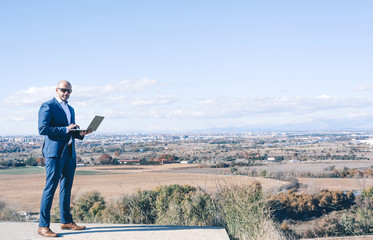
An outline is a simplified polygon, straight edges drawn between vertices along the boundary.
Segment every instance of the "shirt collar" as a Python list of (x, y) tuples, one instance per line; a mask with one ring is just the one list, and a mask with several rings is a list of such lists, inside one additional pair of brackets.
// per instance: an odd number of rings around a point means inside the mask
[(64, 101), (57, 96), (55, 97), (57, 101), (61, 104), (67, 105), (68, 103), (68, 101)]

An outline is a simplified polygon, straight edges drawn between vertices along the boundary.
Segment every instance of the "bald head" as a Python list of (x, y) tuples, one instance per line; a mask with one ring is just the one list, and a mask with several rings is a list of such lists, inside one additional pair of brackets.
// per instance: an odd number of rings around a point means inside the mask
[(63, 81), (58, 82), (56, 90), (57, 94), (57, 97), (64, 101), (65, 101), (69, 98), (71, 91), (72, 93), (72, 88), (71, 84), (67, 81), (65, 80), (61, 80)]
[(57, 88), (66, 88), (68, 86), (71, 90), (71, 85), (68, 81), (64, 80), (61, 80), (59, 83), (58, 81)]

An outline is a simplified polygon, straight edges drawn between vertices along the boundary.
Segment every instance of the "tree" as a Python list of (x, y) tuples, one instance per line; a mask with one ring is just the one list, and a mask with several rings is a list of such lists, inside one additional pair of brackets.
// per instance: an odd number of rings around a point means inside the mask
[(37, 164), (41, 166), (45, 166), (45, 159), (42, 157), (38, 157), (36, 160)]
[(99, 162), (102, 164), (111, 164), (113, 163), (112, 159), (114, 159), (108, 154), (102, 154), (99, 159)]
[(35, 158), (31, 156), (27, 159), (26, 158), (25, 164), (28, 166), (37, 166), (38, 163), (37, 162)]

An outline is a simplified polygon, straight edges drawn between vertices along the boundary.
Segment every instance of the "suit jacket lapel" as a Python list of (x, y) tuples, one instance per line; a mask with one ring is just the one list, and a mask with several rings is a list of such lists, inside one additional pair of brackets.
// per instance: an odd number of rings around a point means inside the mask
[(60, 111), (65, 120), (66, 124), (67, 126), (68, 124), (68, 120), (66, 114), (61, 105), (57, 100), (58, 99), (54, 98), (54, 102), (58, 109), (60, 109)]

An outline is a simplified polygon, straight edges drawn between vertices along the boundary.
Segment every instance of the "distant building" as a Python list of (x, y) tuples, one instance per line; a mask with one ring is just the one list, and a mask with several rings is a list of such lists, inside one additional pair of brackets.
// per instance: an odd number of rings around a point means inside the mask
[(129, 164), (127, 163), (136, 164), (140, 164), (140, 160), (138, 159), (133, 159), (129, 160), (119, 160), (117, 161), (121, 164)]
[(192, 164), (194, 162), (190, 161), (188, 161), (184, 160), (186, 161), (182, 161), (179, 163), (184, 164)]

